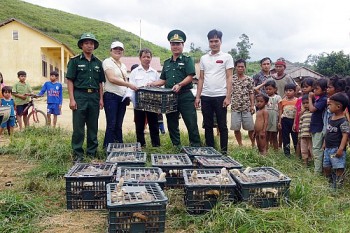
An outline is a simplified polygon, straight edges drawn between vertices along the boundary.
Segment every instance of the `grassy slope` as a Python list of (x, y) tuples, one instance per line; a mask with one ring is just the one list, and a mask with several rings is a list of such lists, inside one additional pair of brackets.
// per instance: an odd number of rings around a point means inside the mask
[[(256, 151), (248, 148), (238, 148), (230, 145), (230, 155), (245, 166), (271, 166), (276, 168), (292, 178), (289, 203), (283, 203), (279, 208), (263, 209), (257, 209), (245, 203), (216, 208), (209, 214), (201, 216), (193, 216), (187, 215), (183, 204), (183, 198), (178, 191), (166, 191), (170, 201), (167, 210), (167, 232), (283, 232), (350, 232), (350, 201), (348, 180), (344, 189), (338, 192), (334, 192), (328, 188), (327, 181), (322, 177), (314, 175), (312, 169), (304, 169), (299, 160), (285, 158), (281, 153), (271, 154), (266, 157), (259, 156)], [(65, 184), (63, 176), (71, 165), (70, 150), (70, 133), (63, 130), (42, 128), (43, 129), (28, 129), (21, 133), (16, 133), (10, 145), (0, 148), (0, 154), (11, 154), (15, 157), (25, 160), (35, 160), (39, 165), (23, 177), (24, 185), (15, 188), (13, 192), (1, 192), (0, 197), (0, 232), (37, 232), (38, 222), (42, 216), (59, 214), (65, 210)], [(146, 153), (176, 153), (175, 148), (171, 145), (168, 135), (161, 135), (162, 148), (146, 148)], [(125, 136), (126, 142), (134, 142), (135, 135), (129, 134)], [(183, 145), (188, 145), (187, 134), (182, 134)], [(102, 141), (102, 131), (99, 136), (99, 140)], [(42, 203), (51, 203), (46, 206)], [(99, 152), (103, 152), (100, 147)]]
[[(0, 22), (4, 21), (10, 18), (16, 18), (40, 30), (62, 42), (68, 45), (71, 49), (77, 53), (80, 51), (76, 44), (78, 40), (83, 32), (90, 32), (94, 33), (100, 43), (100, 47), (94, 53), (103, 60), (108, 54), (110, 43), (114, 40), (121, 40), (125, 45), (126, 56), (137, 56), (139, 47), (139, 37), (133, 34), (111, 24), (93, 19), (87, 18), (57, 10), (42, 7), (17, 0), (1, 0), (0, 15)], [(161, 61), (165, 60), (170, 55), (170, 51), (167, 49), (156, 45), (148, 41), (142, 41), (143, 46), (151, 49), (155, 55), (161, 57)]]

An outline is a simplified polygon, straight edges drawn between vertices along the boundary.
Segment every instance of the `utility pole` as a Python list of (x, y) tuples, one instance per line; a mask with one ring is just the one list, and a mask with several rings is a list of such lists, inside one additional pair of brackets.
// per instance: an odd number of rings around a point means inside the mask
[(141, 46), (141, 18), (140, 21), (140, 28), (139, 39), (139, 43), (140, 51), (142, 47)]

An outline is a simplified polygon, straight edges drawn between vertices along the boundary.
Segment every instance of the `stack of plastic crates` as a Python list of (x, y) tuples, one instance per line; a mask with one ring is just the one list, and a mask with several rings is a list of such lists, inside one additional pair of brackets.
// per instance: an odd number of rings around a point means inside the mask
[(195, 156), (221, 156), (223, 155), (212, 147), (195, 147), (183, 146), (181, 150), (181, 152), (187, 154), (193, 163), (193, 167), (197, 167), (197, 162), (195, 158)]
[(140, 87), (135, 93), (135, 109), (140, 110), (157, 113), (169, 113), (177, 111), (178, 95), (169, 88), (147, 87)]
[(122, 176), (125, 182), (134, 182), (142, 184), (143, 183), (158, 183), (162, 189), (164, 188), (166, 181), (166, 177), (162, 175), (163, 172), (161, 168), (155, 167), (126, 167), (122, 166), (124, 167), (118, 167), (117, 169), (116, 178), (116, 182), (118, 182)]
[(232, 158), (227, 156), (195, 156), (195, 161), (196, 159), (199, 168), (207, 168), (211, 169), (222, 168), (224, 167), (228, 169), (239, 169), (243, 167), (243, 165), (236, 161)]
[(280, 202), (289, 197), (289, 191), (291, 179), (272, 167), (257, 167), (255, 168), (249, 168), (237, 170), (231, 170), (231, 174), (237, 185), (238, 192), (242, 201), (246, 201), (254, 206), (263, 208), (279, 206)]
[(106, 209), (106, 185), (112, 182), (114, 173), (116, 169), (116, 165), (112, 164), (96, 164), (78, 163), (73, 166), (65, 176), (66, 182), (66, 189), (67, 209)]
[(108, 233), (123, 232), (137, 233), (141, 232), (154, 233), (165, 232), (166, 210), (167, 198), (157, 183), (138, 184), (136, 183), (124, 183), (118, 190), (118, 184), (114, 183), (107, 184), (107, 206), (109, 214), (108, 219)]
[(187, 169), (193, 167), (192, 163), (187, 154), (151, 154), (151, 156), (152, 166), (161, 168), (166, 174), (166, 187), (175, 188), (182, 188), (184, 184), (183, 171), (183, 169)]
[(107, 148), (106, 150), (108, 156), (111, 152), (140, 152), (141, 150), (141, 144), (138, 142), (134, 143), (109, 143)]
[(219, 202), (224, 203), (233, 202), (237, 201), (237, 195), (236, 184), (232, 178), (227, 169), (223, 173), (221, 169), (184, 169), (183, 173), (185, 182), (185, 203), (187, 211), (191, 214), (200, 214), (205, 213), (209, 211)]
[(141, 167), (145, 166), (146, 160), (147, 160), (147, 156), (146, 152), (143, 152), (136, 151), (132, 152), (111, 152), (108, 156), (106, 160), (107, 163), (116, 163), (118, 166)]

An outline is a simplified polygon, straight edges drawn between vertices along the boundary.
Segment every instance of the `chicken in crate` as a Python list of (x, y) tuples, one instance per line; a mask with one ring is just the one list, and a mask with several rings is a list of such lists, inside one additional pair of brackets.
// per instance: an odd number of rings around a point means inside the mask
[(126, 167), (122, 166), (117, 168), (116, 178), (116, 182), (117, 182), (121, 179), (122, 179), (126, 182), (147, 183), (158, 183), (162, 189), (163, 189), (166, 182), (166, 173), (161, 170), (163, 169), (156, 167)]
[(146, 152), (142, 152), (134, 151), (132, 152), (111, 152), (108, 156), (106, 160), (106, 163), (114, 163), (118, 165), (118, 167), (120, 166), (124, 166), (141, 167), (145, 166), (146, 160), (147, 160), (147, 156)]
[(106, 150), (108, 156), (111, 152), (140, 152), (141, 150), (141, 144), (138, 142), (134, 143), (109, 143)]
[(233, 168), (239, 169), (243, 167), (244, 166), (232, 158), (227, 156), (195, 156), (195, 161), (196, 159), (199, 168), (208, 168), (210, 169), (221, 168), (225, 167), (227, 169), (235, 169)]
[(220, 169), (184, 169), (183, 172), (185, 183), (184, 187), (185, 191), (185, 203), (187, 211), (191, 214), (202, 214), (207, 212), (211, 210), (219, 202), (224, 203), (228, 203), (237, 201), (237, 195), (236, 184), (230, 175), (228, 170), (225, 168)]
[(112, 182), (114, 173), (116, 169), (116, 165), (112, 164), (99, 164), (77, 163), (71, 168), (65, 176), (66, 184), (66, 191), (67, 209), (106, 209), (106, 192), (107, 194), (106, 185)]
[(183, 146), (181, 149), (181, 153), (183, 153), (187, 154), (193, 163), (194, 167), (197, 167), (197, 161), (195, 157), (196, 156), (222, 156), (222, 154), (218, 151), (216, 150), (212, 147), (197, 147)]
[(152, 167), (158, 167), (162, 169), (162, 171), (166, 173), (166, 187), (173, 188), (183, 188), (184, 181), (183, 174), (183, 169), (188, 169), (193, 167), (191, 160), (189, 159), (188, 155), (184, 154), (151, 154), (151, 157)]
[(248, 167), (244, 169), (231, 169), (230, 172), (237, 185), (238, 192), (241, 200), (248, 202), (254, 206), (263, 208), (279, 206), (280, 202), (286, 200), (289, 196), (289, 191), (291, 179), (279, 171), (271, 167), (258, 167), (254, 168)]
[(107, 196), (108, 220), (108, 232), (112, 233), (119, 232), (165, 232), (166, 210), (167, 198), (157, 183), (144, 183), (146, 184), (124, 182), (124, 179), (120, 179), (118, 183), (111, 183), (107, 185)]
[(160, 114), (165, 114), (177, 111), (178, 95), (169, 88), (149, 87), (140, 87), (135, 93), (135, 104), (134, 108), (137, 110), (152, 112)]

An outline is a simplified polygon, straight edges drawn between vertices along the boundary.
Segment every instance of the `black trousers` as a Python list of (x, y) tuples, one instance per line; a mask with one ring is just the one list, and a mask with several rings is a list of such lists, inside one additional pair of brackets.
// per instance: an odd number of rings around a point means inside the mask
[(136, 132), (137, 142), (140, 142), (141, 146), (145, 146), (146, 144), (144, 132), (145, 127), (145, 123), (146, 117), (149, 127), (151, 142), (153, 147), (157, 147), (160, 146), (159, 128), (158, 119), (158, 114), (156, 113), (138, 110), (134, 110), (134, 117), (136, 129)]
[(282, 136), (283, 148), (284, 154), (289, 156), (290, 154), (290, 135), (292, 138), (293, 144), (295, 150), (297, 146), (297, 133), (292, 130), (294, 119), (287, 118), (283, 117), (281, 121), (282, 131)]
[(201, 99), (201, 106), (203, 117), (203, 124), (205, 131), (205, 140), (207, 146), (214, 147), (214, 134), (213, 130), (214, 124), (214, 113), (215, 113), (220, 134), (220, 146), (223, 153), (227, 152), (228, 139), (227, 116), (227, 108), (223, 107), (223, 103), (225, 96), (216, 97), (212, 97), (202, 96)]

